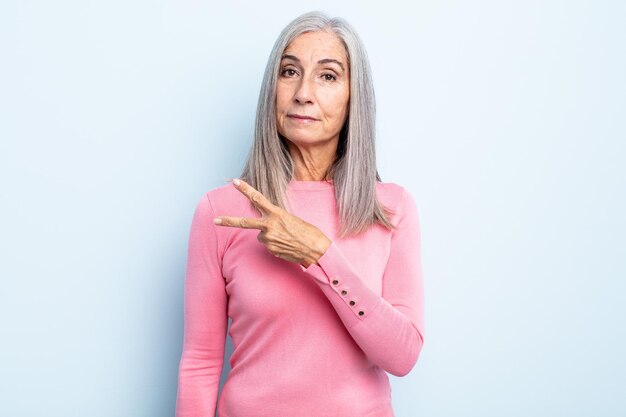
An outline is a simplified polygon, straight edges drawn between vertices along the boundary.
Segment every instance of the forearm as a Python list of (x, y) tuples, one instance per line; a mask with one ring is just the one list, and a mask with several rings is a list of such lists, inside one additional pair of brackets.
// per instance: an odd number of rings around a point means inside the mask
[[(416, 326), (408, 317), (384, 299), (373, 292), (365, 284), (357, 285), (354, 280), (350, 282), (351, 291), (345, 296), (341, 295), (342, 288), (346, 287), (340, 283), (337, 287), (316, 280), (354, 340), (369, 358), (372, 362), (391, 374), (398, 376), (403, 376), (409, 373), (416, 363), (423, 345), (423, 338)], [(359, 300), (354, 306), (350, 306), (350, 301)], [(350, 293), (359, 294), (359, 297), (351, 297)], [(358, 315), (363, 312), (362, 316)]]
[(395, 211), (396, 227), (391, 234), (384, 273), (381, 277), (382, 289), (381, 294), (374, 292), (363, 280), (351, 262), (357, 262), (365, 256), (377, 256), (377, 252), (367, 253), (374, 248), (365, 246), (347, 255), (340, 248), (340, 242), (333, 241), (321, 257), (314, 263), (307, 267), (301, 266), (302, 270), (313, 277), (331, 303), (344, 325), (355, 341), (373, 362), (388, 372), (401, 377), (409, 372), (415, 364), (424, 344), (424, 306), (423, 283), (420, 248), (421, 242), (418, 209), (410, 193), (403, 189)]
[[(302, 269), (313, 277), (331, 303), (347, 330), (371, 361), (386, 371), (397, 376), (404, 376), (414, 367), (423, 345), (423, 337), (414, 311), (421, 306), (421, 293), (413, 292), (414, 296), (407, 303), (411, 308), (399, 304), (393, 305), (368, 287), (351, 266), (337, 245), (334, 241), (318, 262)], [(407, 266), (405, 281), (421, 282), (420, 269)]]

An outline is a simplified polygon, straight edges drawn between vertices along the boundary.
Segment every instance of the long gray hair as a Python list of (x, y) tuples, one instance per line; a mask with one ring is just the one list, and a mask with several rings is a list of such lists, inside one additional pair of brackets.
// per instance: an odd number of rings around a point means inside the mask
[(350, 94), (348, 116), (340, 134), (336, 157), (325, 177), (333, 180), (339, 214), (340, 236), (357, 235), (377, 222), (389, 229), (395, 228), (389, 220), (390, 209), (381, 204), (376, 195), (376, 181), (381, 181), (376, 166), (375, 143), (375, 99), (373, 83), (367, 54), (362, 42), (356, 32), (348, 22), (341, 18), (331, 18), (318, 10), (301, 15), (288, 24), (280, 34), (270, 54), (265, 71), (257, 108), (254, 140), (240, 177), (268, 198), (274, 204), (286, 209), (285, 201), (287, 184), (294, 176), (294, 164), (284, 140), (278, 132), (276, 122), (276, 86), (282, 54), (291, 42), (300, 35), (307, 32), (326, 31), (336, 34), (342, 41), (348, 55), (350, 80)]

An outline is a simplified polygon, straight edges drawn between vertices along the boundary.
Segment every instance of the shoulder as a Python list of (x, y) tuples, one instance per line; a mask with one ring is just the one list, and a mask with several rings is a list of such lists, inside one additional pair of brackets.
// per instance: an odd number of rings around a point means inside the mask
[(407, 188), (399, 184), (392, 182), (376, 182), (377, 191), (377, 195), (380, 201), (385, 205), (392, 208), (397, 208), (407, 200), (413, 201), (413, 197)]
[(210, 205), (212, 210), (216, 216), (224, 215), (227, 216), (248, 216), (251, 212), (251, 206), (247, 197), (239, 191), (230, 183), (210, 189), (204, 193), (203, 198), (207, 200), (206, 204)]
[(401, 219), (408, 216), (413, 217), (418, 217), (418, 209), (416, 201), (409, 189), (399, 184), (392, 182), (377, 182), (377, 192), (379, 200), (383, 205), (392, 210), (394, 219), (397, 215)]
[(231, 184), (226, 184), (209, 190), (200, 195), (197, 202), (194, 217), (194, 222), (200, 230), (205, 232), (212, 231), (216, 234), (218, 243), (222, 248), (222, 242), (226, 242), (231, 234), (236, 232), (237, 228), (223, 227), (218, 227), (213, 224), (212, 218), (219, 216), (249, 217), (253, 215), (257, 217), (254, 212), (248, 199)]

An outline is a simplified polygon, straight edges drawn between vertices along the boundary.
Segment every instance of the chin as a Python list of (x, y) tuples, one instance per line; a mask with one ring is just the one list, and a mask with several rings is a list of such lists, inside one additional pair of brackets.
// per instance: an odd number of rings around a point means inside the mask
[(311, 145), (317, 143), (322, 143), (326, 141), (317, 135), (312, 135), (294, 134), (290, 134), (280, 134), (294, 144), (303, 145)]

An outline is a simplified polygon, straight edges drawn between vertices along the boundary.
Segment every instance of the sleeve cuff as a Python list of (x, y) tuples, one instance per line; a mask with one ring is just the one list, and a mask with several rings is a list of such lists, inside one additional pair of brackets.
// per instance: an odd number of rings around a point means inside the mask
[(375, 309), (381, 301), (381, 297), (368, 287), (354, 269), (348, 260), (334, 241), (330, 245), (323, 255), (318, 259), (317, 264), (312, 264), (307, 268), (300, 264), (302, 271), (311, 276), (320, 284), (325, 284), (326, 288), (330, 287), (352, 312), (358, 318), (362, 320), (369, 316)]

